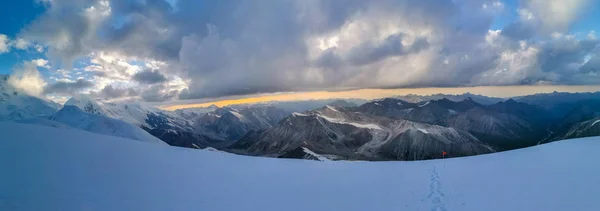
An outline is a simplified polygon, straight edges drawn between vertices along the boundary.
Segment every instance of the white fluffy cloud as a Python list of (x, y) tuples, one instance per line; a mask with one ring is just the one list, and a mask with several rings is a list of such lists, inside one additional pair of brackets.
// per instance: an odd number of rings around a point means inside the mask
[(28, 50), (32, 49), (40, 53), (44, 51), (44, 47), (42, 45), (38, 44), (34, 44), (22, 38), (11, 39), (11, 38), (4, 34), (0, 34), (0, 54), (6, 53), (9, 52), (13, 49), (24, 50)]
[(548, 33), (559, 32), (563, 32), (568, 30), (572, 23), (578, 20), (585, 9), (588, 6), (594, 2), (594, 0), (523, 0), (524, 7), (528, 8), (531, 12), (529, 17), (534, 16), (539, 19), (543, 31)]
[(36, 60), (31, 60), (30, 63), (31, 63), (37, 66), (37, 67), (50, 68), (50, 66), (48, 60), (42, 59), (34, 59)]
[(30, 62), (26, 62), (26, 63), (19, 67), (14, 70), (9, 79), (9, 84), (15, 87), (23, 90), (29, 94), (35, 96), (42, 96), (42, 94), (46, 85), (45, 81), (37, 69), (37, 65)]
[(13, 43), (13, 46), (18, 49), (22, 50), (26, 50), (31, 44), (26, 40), (22, 38), (20, 38), (16, 39)]

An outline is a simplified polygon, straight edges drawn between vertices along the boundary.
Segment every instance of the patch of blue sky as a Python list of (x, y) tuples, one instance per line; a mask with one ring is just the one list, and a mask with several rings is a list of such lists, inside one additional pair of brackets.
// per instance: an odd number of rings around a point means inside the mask
[[(0, 34), (5, 34), (11, 39), (15, 37), (20, 33), (21, 29), (45, 11), (45, 7), (37, 1), (33, 0), (21, 0), (17, 1), (3, 2), (3, 3), (7, 4), (0, 7)], [(23, 60), (35, 59), (40, 58), (40, 54), (36, 52), (24, 51), (14, 49), (7, 53), (0, 54), (0, 74), (6, 74), (11, 72), (12, 68), (19, 64)]]

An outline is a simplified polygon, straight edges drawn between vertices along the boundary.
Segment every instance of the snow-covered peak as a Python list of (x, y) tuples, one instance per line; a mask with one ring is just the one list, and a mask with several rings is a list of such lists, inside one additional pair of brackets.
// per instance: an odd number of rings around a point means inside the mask
[(79, 105), (91, 103), (89, 104), (97, 104), (97, 100), (92, 98), (91, 96), (83, 94), (78, 94), (80, 95), (73, 95), (70, 99), (66, 101), (64, 105), (67, 106), (67, 105), (74, 106), (78, 106), (79, 108)]
[(51, 117), (51, 120), (76, 128), (94, 133), (126, 138), (144, 142), (164, 144), (164, 142), (148, 133), (142, 129), (124, 121), (117, 119), (111, 118), (101, 114), (87, 112), (76, 106), (70, 105), (66, 105), (58, 112)]
[(0, 120), (8, 119), (13, 120), (20, 120), (30, 118), (46, 117), (56, 112), (60, 107), (60, 105), (50, 101), (30, 95), (26, 92), (20, 89), (14, 87), (8, 83), (10, 75), (0, 75)]
[(213, 112), (210, 112), (205, 115), (208, 115), (214, 117), (220, 118), (224, 117), (229, 118), (234, 118), (238, 120), (239, 121), (241, 121), (245, 119), (244, 115), (240, 113), (240, 111), (234, 108), (230, 107), (222, 107), (217, 109)]
[(142, 126), (150, 128), (154, 128), (154, 124), (147, 119), (150, 114), (154, 116), (162, 116), (167, 118), (167, 121), (178, 121), (183, 125), (187, 124), (185, 119), (179, 113), (160, 110), (156, 108), (143, 106), (139, 104), (131, 103), (126, 104), (122, 103), (108, 102), (104, 102), (93, 98), (88, 95), (75, 95), (65, 103), (65, 106), (74, 106), (88, 113), (99, 114), (108, 117), (125, 121), (137, 126)]
[(100, 114), (105, 114), (105, 112), (99, 102), (88, 95), (81, 94), (79, 95), (75, 95), (65, 102), (64, 106), (74, 106), (79, 108), (84, 111), (89, 113)]

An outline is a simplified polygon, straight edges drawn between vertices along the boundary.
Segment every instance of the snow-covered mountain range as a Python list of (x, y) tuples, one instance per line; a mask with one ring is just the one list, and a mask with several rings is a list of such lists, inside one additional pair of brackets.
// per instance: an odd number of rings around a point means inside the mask
[[(142, 129), (120, 119), (121, 115), (114, 113), (108, 113), (97, 104), (90, 100), (77, 104), (75, 98), (71, 100), (62, 106), (53, 102), (29, 95), (27, 93), (12, 86), (8, 82), (9, 76), (2, 75), (0, 78), (0, 120), (64, 128), (75, 128), (95, 133), (116, 136), (146, 142), (164, 144), (166, 143), (149, 134)], [(119, 118), (114, 117), (119, 116)]]
[(414, 122), (406, 120), (395, 120), (384, 117), (376, 117), (364, 114), (342, 107), (335, 107), (327, 105), (323, 108), (304, 113), (295, 113), (280, 122), (275, 127), (259, 132), (249, 134), (230, 147), (232, 149), (245, 150), (252, 154), (281, 156), (279, 155), (300, 148), (338, 159), (366, 159), (377, 160), (381, 159), (404, 160), (416, 160), (437, 158), (444, 156), (440, 153), (445, 151), (453, 156), (460, 156), (473, 155), (494, 152), (492, 148), (482, 143), (465, 131), (440, 126)]
[[(600, 135), (597, 119), (600, 115), (600, 98), (596, 99), (596, 93), (577, 94), (554, 93), (534, 95), (505, 100), (470, 94), (456, 95), (405, 96), (367, 101), (352, 99), (348, 101), (336, 99), (292, 102), (273, 102), (220, 107), (197, 108), (168, 111), (132, 103), (107, 102), (84, 95), (73, 96), (63, 106), (31, 95), (10, 85), (8, 76), (1, 76), (0, 81), (0, 121), (8, 121), (62, 128), (70, 128), (142, 141), (192, 148), (213, 148), (243, 154), (289, 158), (318, 159), (414, 160), (464, 156), (521, 148), (563, 139)], [(575, 101), (556, 100), (557, 97), (564, 97)]]
[(470, 98), (479, 103), (485, 105), (489, 105), (497, 103), (507, 99), (486, 96), (469, 93), (466, 93), (457, 95), (445, 94), (423, 95), (417, 95), (413, 94), (396, 96), (392, 98), (400, 99), (407, 102), (416, 103), (433, 100), (448, 99), (452, 101), (461, 101)]
[(219, 108), (212, 112), (207, 113), (201, 116), (194, 121), (194, 129), (198, 132), (219, 140), (234, 141), (245, 135), (248, 131), (268, 128), (273, 126), (282, 119), (286, 117), (289, 113), (281, 109), (268, 105), (270, 106), (263, 106), (249, 107), (238, 109), (227, 107)]

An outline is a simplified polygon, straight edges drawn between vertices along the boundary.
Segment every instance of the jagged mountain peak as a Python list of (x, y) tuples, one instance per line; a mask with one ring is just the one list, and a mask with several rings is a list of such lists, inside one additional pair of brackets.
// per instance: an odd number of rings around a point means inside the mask
[(381, 98), (383, 99), (374, 100), (364, 104), (360, 106), (360, 107), (364, 109), (369, 108), (368, 110), (372, 110), (374, 109), (378, 110), (383, 109), (403, 109), (414, 108), (418, 106), (419, 105), (415, 103), (411, 103), (400, 99), (394, 98)]
[(338, 109), (343, 109), (343, 107), (337, 107), (329, 105), (325, 105), (321, 110), (326, 110), (335, 112), (339, 112)]
[(418, 107), (420, 105), (416, 103), (411, 103), (400, 99), (394, 98), (382, 98), (384, 99), (375, 100), (364, 104), (355, 109), (360, 112), (371, 115), (380, 116), (392, 117), (393, 118), (397, 117), (402, 116), (408, 113), (413, 109)]
[(194, 120), (193, 126), (197, 132), (207, 135), (214, 139), (225, 140), (229, 141), (236, 140), (251, 130), (257, 130), (270, 127), (286, 117), (290, 114), (273, 106), (248, 106), (240, 108), (235, 108), (226, 106), (205, 114)]
[(409, 103), (401, 99), (395, 98), (383, 98), (381, 99), (377, 99), (370, 102), (368, 103), (376, 103), (380, 104), (391, 105), (401, 103), (399, 104)]
[(237, 110), (231, 107), (225, 106), (223, 107), (218, 108), (214, 111), (217, 113), (223, 113), (232, 111), (236, 111)]
[(100, 114), (105, 114), (105, 111), (97, 100), (88, 95), (80, 94), (81, 95), (76, 95), (72, 96), (69, 100), (65, 102), (64, 106), (74, 106), (79, 108), (84, 111), (89, 113)]
[[(276, 156), (309, 159), (302, 147), (309, 149), (317, 154), (334, 155), (343, 159), (398, 159), (402, 160), (434, 158), (440, 150), (453, 150), (454, 154), (459, 154), (463, 155), (492, 152), (493, 150), (466, 132), (445, 127), (414, 122), (406, 120), (395, 120), (383, 117), (370, 116), (361, 112), (339, 108), (325, 106), (323, 108), (301, 113), (294, 113), (270, 129), (249, 134), (233, 145), (231, 149), (245, 149), (251, 154), (272, 154), (283, 153)], [(408, 149), (415, 146), (423, 147), (415, 151)], [(459, 146), (464, 147), (463, 149), (454, 148)]]
[(514, 111), (512, 112), (520, 111), (532, 113), (532, 114), (547, 115), (542, 113), (546, 112), (540, 107), (535, 105), (526, 104), (528, 103), (519, 102), (511, 98), (505, 101), (502, 101), (495, 104), (489, 106), (489, 108), (493, 109), (500, 112), (505, 112)]
[(503, 100), (501, 98), (489, 97), (481, 95), (474, 94), (467, 92), (468, 93), (454, 95), (450, 94), (444, 94), (438, 93), (440, 94), (424, 95), (419, 95), (411, 94), (403, 96), (396, 96), (396, 98), (402, 99), (411, 102), (416, 103), (431, 100), (436, 100), (444, 98), (447, 98), (451, 100), (456, 102), (466, 100), (470, 100), (475, 101), (481, 104), (488, 105), (496, 103)]
[(464, 111), (477, 107), (482, 107), (482, 105), (472, 99), (473, 98), (468, 97), (464, 99), (459, 101), (453, 101), (447, 98), (443, 98), (438, 100), (429, 101), (431, 102), (427, 104), (436, 104), (446, 109), (451, 109), (457, 111)]
[(516, 104), (517, 104), (520, 103), (515, 100), (511, 98), (509, 98), (509, 99), (505, 101), (505, 103)]
[(337, 107), (356, 107), (357, 105), (353, 103), (343, 100), (339, 99), (327, 104), (327, 105)]
[(238, 109), (233, 109), (235, 108), (225, 106), (217, 109), (213, 112), (211, 112), (204, 115), (206, 115), (213, 116), (217, 118), (230, 119), (229, 121), (244, 121), (246, 118), (242, 115)]

